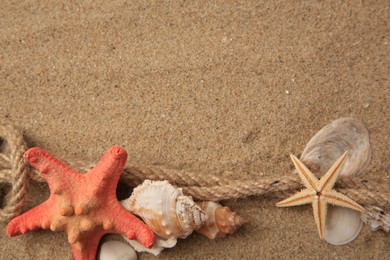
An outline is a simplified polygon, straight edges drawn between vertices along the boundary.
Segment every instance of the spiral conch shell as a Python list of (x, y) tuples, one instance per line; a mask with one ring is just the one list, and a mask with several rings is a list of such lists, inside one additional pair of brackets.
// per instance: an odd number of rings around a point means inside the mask
[(157, 181), (145, 180), (142, 185), (139, 186), (134, 189), (132, 195), (121, 204), (127, 209), (133, 213), (141, 217), (146, 224), (157, 234), (161, 237), (166, 239), (175, 238), (185, 238), (195, 230), (202, 225), (206, 218), (205, 212), (197, 205), (194, 202), (190, 196), (185, 196), (180, 188), (176, 188), (167, 181)]
[[(371, 149), (369, 139), (369, 133), (363, 122), (355, 118), (340, 118), (327, 125), (314, 135), (307, 144), (300, 158), (303, 163), (314, 173), (324, 174), (339, 157), (346, 151), (348, 151), (348, 157), (345, 162), (339, 176), (348, 176), (362, 174), (368, 166), (371, 158)], [(343, 245), (348, 243), (355, 239), (359, 234), (363, 224), (360, 218), (360, 213), (348, 208), (328, 206), (327, 218), (324, 237), (327, 242), (334, 245)]]
[(198, 202), (198, 204), (206, 213), (207, 219), (203, 226), (195, 231), (211, 239), (223, 237), (227, 234), (232, 234), (242, 225), (249, 222), (243, 218), (236, 213), (231, 211), (228, 207), (224, 207), (220, 204), (215, 202), (209, 201), (202, 202)]

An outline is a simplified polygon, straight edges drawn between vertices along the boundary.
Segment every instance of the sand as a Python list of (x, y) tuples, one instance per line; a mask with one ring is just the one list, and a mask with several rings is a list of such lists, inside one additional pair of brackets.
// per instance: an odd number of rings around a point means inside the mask
[[(389, 174), (390, 119), (389, 54), (389, 1), (357, 1), (326, 3), (315, 1), (215, 1), (179, 1), (172, 3), (141, 1), (87, 1), (83, 3), (64, 1), (28, 1), (2, 1), (0, 12), (0, 123), (15, 125), (25, 133), (29, 146), (40, 146), (60, 158), (73, 157), (97, 161), (110, 146), (118, 144), (126, 148), (132, 161), (144, 164), (154, 163), (204, 174), (211, 173), (227, 178), (256, 180), (266, 176), (277, 176), (290, 172), (293, 167), (288, 154), (299, 155), (310, 138), (322, 127), (340, 117), (353, 116), (362, 119), (371, 132), (372, 158), (367, 175), (384, 176)], [(275, 207), (276, 199), (252, 197), (223, 203), (252, 221), (233, 235), (213, 241), (195, 234), (179, 242), (176, 247), (163, 252), (159, 258), (170, 259), (340, 258), (351, 259), (390, 258), (389, 235), (384, 232), (371, 232), (366, 226), (355, 241), (345, 246), (332, 246), (319, 239), (310, 206), (281, 209)], [(10, 239), (5, 234), (6, 223), (0, 223), (0, 259), (71, 259), (71, 252), (65, 234), (46, 231), (36, 231)], [(49, 194), (45, 184), (32, 183), (26, 210), (44, 201)], [(151, 254), (141, 254), (140, 259), (155, 259)]]

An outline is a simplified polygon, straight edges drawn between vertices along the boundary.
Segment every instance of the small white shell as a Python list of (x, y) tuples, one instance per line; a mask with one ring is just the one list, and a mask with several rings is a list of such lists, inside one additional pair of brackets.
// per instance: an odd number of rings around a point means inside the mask
[[(363, 173), (367, 167), (371, 158), (371, 151), (369, 139), (369, 133), (364, 124), (359, 120), (355, 118), (339, 118), (318, 131), (307, 144), (301, 156), (301, 161), (315, 174), (323, 175), (340, 156), (346, 151), (348, 151), (348, 156), (344, 164), (339, 176), (348, 176)], [(359, 234), (362, 227), (362, 223), (360, 217), (360, 213), (348, 208), (337, 207), (329, 205), (327, 215), (327, 219), (324, 238), (328, 243), (336, 245), (343, 245), (348, 243), (355, 239)]]
[(160, 237), (157, 235), (155, 235), (155, 240), (153, 245), (150, 249), (144, 246), (135, 240), (131, 240), (124, 236), (122, 237), (138, 252), (147, 252), (152, 254), (156, 256), (160, 254), (163, 249), (167, 248), (171, 248), (175, 246), (177, 242), (177, 239), (175, 238), (168, 239), (164, 239)]
[(364, 223), (368, 225), (371, 230), (376, 231), (381, 229), (385, 231), (386, 232), (390, 232), (390, 212), (375, 206), (369, 206), (365, 208), (366, 210), (365, 212), (361, 214), (361, 218)]
[(141, 217), (151, 230), (164, 239), (181, 238), (185, 238), (204, 223), (206, 216), (199, 206), (195, 204), (192, 198), (183, 194), (181, 189), (174, 187), (166, 181), (155, 181), (145, 180), (142, 185), (135, 188), (130, 198), (122, 201), (122, 205), (131, 212)]
[(118, 241), (105, 241), (101, 247), (99, 255), (99, 260), (111, 260), (115, 259), (130, 260), (137, 260), (137, 255), (134, 249), (130, 246), (122, 242)]

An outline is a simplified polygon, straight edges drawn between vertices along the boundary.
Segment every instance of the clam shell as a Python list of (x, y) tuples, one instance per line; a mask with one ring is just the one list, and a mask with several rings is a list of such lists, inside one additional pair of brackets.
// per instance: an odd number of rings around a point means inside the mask
[(130, 246), (126, 244), (119, 241), (115, 241), (111, 240), (112, 241), (107, 241), (102, 244), (100, 251), (98, 260), (111, 260), (115, 259), (132, 260), (137, 260), (137, 255), (134, 249)]
[(347, 176), (358, 175), (364, 172), (370, 163), (371, 155), (371, 149), (369, 139), (369, 133), (363, 122), (355, 118), (340, 118), (329, 124), (316, 133), (307, 144), (300, 158), (303, 163), (315, 174), (324, 174), (341, 155), (346, 151), (348, 151), (348, 156), (344, 164), (339, 176)]
[[(318, 131), (307, 144), (301, 156), (301, 160), (314, 174), (323, 175), (344, 152), (348, 150), (348, 156), (344, 164), (339, 176), (348, 176), (363, 173), (367, 168), (371, 158), (371, 151), (369, 139), (369, 133), (366, 127), (359, 119), (353, 118), (339, 118)], [(360, 218), (360, 213), (348, 208), (337, 207), (329, 205), (327, 215), (327, 219), (324, 237), (327, 242), (334, 245), (343, 245), (348, 243), (355, 239), (360, 233), (362, 226), (362, 222)]]
[(180, 188), (176, 188), (166, 181), (155, 181), (145, 180), (142, 185), (139, 186), (134, 189), (132, 195), (128, 199), (123, 201), (122, 204), (128, 210), (142, 218), (145, 223), (157, 234), (161, 237), (165, 239), (185, 238), (195, 230), (201, 226), (206, 219), (206, 215), (205, 214), (198, 205), (196, 205), (190, 196), (185, 196)]
[(359, 235), (363, 225), (363, 223), (360, 219), (360, 213), (348, 208), (332, 206), (328, 206), (327, 218), (325, 226), (325, 230), (324, 237), (327, 242), (333, 245), (344, 245), (349, 243), (355, 239)]

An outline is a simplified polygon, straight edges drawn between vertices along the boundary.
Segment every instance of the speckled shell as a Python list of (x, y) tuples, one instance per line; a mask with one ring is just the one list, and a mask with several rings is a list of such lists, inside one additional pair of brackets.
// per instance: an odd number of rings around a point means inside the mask
[(211, 239), (223, 237), (227, 234), (231, 234), (235, 232), (238, 228), (247, 222), (246, 220), (239, 216), (236, 212), (232, 212), (228, 207), (224, 207), (220, 204), (215, 202), (209, 201), (202, 202), (198, 202), (198, 204), (206, 213), (207, 219), (203, 226), (195, 231)]
[(364, 223), (368, 225), (371, 230), (376, 231), (381, 229), (389, 233), (390, 231), (390, 211), (386, 211), (378, 207), (374, 206), (369, 206), (365, 208), (366, 210), (365, 212), (361, 214), (361, 218)]
[[(348, 156), (344, 164), (339, 176), (348, 176), (363, 173), (367, 168), (371, 158), (371, 151), (369, 139), (369, 133), (366, 127), (359, 119), (353, 118), (341, 118), (334, 121), (317, 132), (307, 144), (300, 158), (303, 163), (318, 177), (324, 174), (341, 155), (348, 150)], [(359, 234), (363, 224), (360, 218), (360, 213), (348, 208), (337, 207), (329, 205), (327, 215), (324, 238), (328, 243), (336, 245), (344, 245), (354, 240)]]
[(141, 217), (146, 224), (157, 234), (164, 239), (179, 238), (185, 238), (195, 230), (201, 226), (206, 219), (205, 213), (199, 206), (194, 203), (193, 199), (189, 196), (185, 196), (180, 188), (176, 188), (166, 181), (155, 181), (145, 180), (142, 185), (139, 186), (134, 189), (132, 195), (126, 200), (122, 201), (122, 205), (131, 212)]

